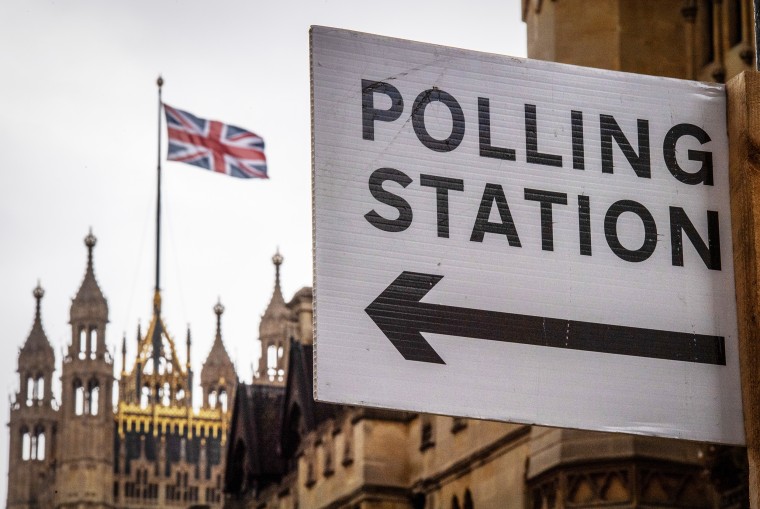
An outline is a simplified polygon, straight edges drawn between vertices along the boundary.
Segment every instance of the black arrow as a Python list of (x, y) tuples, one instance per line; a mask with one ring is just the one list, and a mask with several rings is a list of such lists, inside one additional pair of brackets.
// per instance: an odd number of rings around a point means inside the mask
[(724, 337), (576, 321), (422, 303), (421, 300), (444, 276), (403, 271), (365, 310), (370, 317), (406, 360), (444, 364), (443, 360), (423, 337), (422, 332), (488, 340), (624, 355), (720, 365), (726, 365)]

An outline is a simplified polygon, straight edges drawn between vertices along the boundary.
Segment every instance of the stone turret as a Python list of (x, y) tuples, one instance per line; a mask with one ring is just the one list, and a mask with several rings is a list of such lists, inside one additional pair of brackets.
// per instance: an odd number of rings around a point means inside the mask
[(36, 404), (49, 404), (52, 397), (50, 389), (53, 374), (55, 367), (55, 358), (54, 351), (48, 340), (43, 328), (41, 320), (41, 300), (44, 295), (44, 291), (38, 284), (33, 292), (36, 302), (36, 311), (31, 331), (24, 345), (20, 351), (18, 361), (18, 371), (21, 378), (21, 389), (19, 396), (28, 402), (32, 400)]
[(69, 357), (81, 359), (101, 357), (106, 353), (105, 342), (105, 327), (108, 322), (108, 308), (107, 301), (98, 284), (94, 274), (93, 251), (97, 241), (96, 237), (90, 232), (84, 240), (88, 250), (88, 257), (86, 270), (84, 278), (76, 295), (72, 300), (70, 311), (70, 323), (72, 327), (72, 341), (69, 347)]
[(36, 311), (31, 331), (18, 356), (19, 390), (12, 405), (9, 425), (10, 431), (8, 490), (7, 508), (26, 509), (51, 506), (52, 491), (47, 488), (54, 480), (54, 472), (51, 466), (54, 456), (58, 414), (57, 409), (52, 398), (51, 383), (55, 365), (54, 351), (47, 338), (42, 326), (41, 315), (41, 300), (45, 292), (38, 283), (33, 292), (36, 303)]
[(114, 437), (112, 392), (114, 377), (113, 360), (108, 352), (106, 342), (106, 325), (108, 321), (108, 305), (94, 275), (93, 251), (97, 241), (91, 231), (85, 238), (88, 255), (84, 279), (71, 304), (70, 319), (72, 338), (62, 368), (61, 435), (67, 438), (59, 444), (56, 496), (56, 507), (78, 507), (84, 505), (93, 508), (103, 508), (112, 506), (113, 452)]
[(232, 362), (224, 346), (221, 331), (221, 317), (224, 312), (224, 307), (220, 301), (213, 307), (217, 318), (216, 335), (211, 350), (203, 364), (201, 371), (201, 386), (203, 390), (203, 406), (207, 408), (215, 408), (218, 404), (225, 413), (231, 409), (228, 399), (232, 397), (237, 383), (237, 376)]
[(283, 385), (285, 380), (285, 372), (289, 351), (289, 340), (293, 326), (293, 314), (286, 304), (280, 286), (280, 268), (285, 258), (277, 251), (272, 260), (275, 267), (275, 286), (270, 302), (260, 321), (259, 334), (259, 340), (261, 344), (261, 353), (258, 371), (256, 377), (256, 383), (276, 385)]

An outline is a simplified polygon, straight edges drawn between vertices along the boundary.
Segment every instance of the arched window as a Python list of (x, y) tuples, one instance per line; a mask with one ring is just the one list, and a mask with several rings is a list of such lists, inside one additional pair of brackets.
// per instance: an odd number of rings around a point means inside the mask
[(474, 509), (474, 506), (472, 497), (471, 493), (469, 489), (466, 489), (465, 491), (463, 505), (463, 509)]
[(87, 335), (85, 327), (81, 326), (79, 330), (79, 353), (78, 355), (79, 359), (84, 359), (86, 355), (87, 343)]
[(421, 414), (421, 436), (420, 451), (424, 451), (434, 446), (435, 445), (434, 428), (433, 417), (427, 414)]
[(226, 390), (224, 388), (220, 389), (218, 400), (222, 411), (223, 412), (227, 413), (228, 400)]
[(185, 397), (185, 393), (183, 388), (179, 387), (178, 387), (175, 392), (175, 396), (177, 401), (183, 401)]
[(98, 339), (98, 332), (96, 327), (90, 327), (90, 358), (95, 360), (98, 349), (97, 345)]
[(274, 380), (277, 375), (277, 345), (269, 345), (267, 348), (267, 375), (270, 381)]
[(31, 456), (31, 437), (28, 429), (24, 427), (21, 431), (22, 435), (22, 438), (21, 442), (22, 446), (21, 453), (21, 459), (24, 461), (28, 461)]
[(82, 384), (80, 380), (76, 379), (73, 384), (74, 390), (74, 407), (75, 415), (82, 415), (85, 413), (86, 401), (85, 389)]
[(99, 410), (99, 385), (97, 380), (91, 380), (88, 385), (88, 393), (89, 411), (90, 415), (97, 415)]
[(208, 404), (211, 409), (216, 408), (217, 400), (217, 394), (216, 390), (213, 390), (209, 392), (208, 399)]
[(30, 453), (30, 457), (33, 461), (37, 459), (37, 451), (38, 435), (34, 434), (31, 435)]
[(35, 459), (41, 461), (45, 459), (45, 452), (46, 440), (44, 428), (41, 426), (37, 426), (34, 435), (32, 439), (32, 449), (31, 453), (32, 459)]
[(42, 374), (38, 374), (35, 382), (34, 395), (34, 400), (40, 400), (44, 399), (44, 395), (45, 385), (44, 377)]
[(169, 406), (171, 403), (171, 391), (170, 386), (168, 382), (165, 382), (162, 388), (162, 405), (165, 406)]
[(460, 506), (458, 498), (456, 495), (453, 495), (451, 505), (451, 509), (461, 509)]
[(31, 406), (32, 402), (35, 398), (34, 399), (35, 387), (35, 383), (33, 378), (30, 375), (27, 379), (26, 403), (27, 406)]
[(143, 386), (141, 390), (140, 401), (140, 405), (142, 409), (144, 409), (148, 407), (150, 400), (150, 388), (147, 386)]

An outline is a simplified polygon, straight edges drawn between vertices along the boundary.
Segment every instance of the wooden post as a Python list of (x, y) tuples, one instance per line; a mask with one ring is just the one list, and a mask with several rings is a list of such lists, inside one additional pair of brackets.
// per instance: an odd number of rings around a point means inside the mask
[(732, 224), (738, 322), (740, 367), (745, 427), (749, 468), (749, 491), (751, 509), (760, 509), (760, 267), (760, 72), (746, 71), (731, 80), (727, 85), (729, 142), (730, 158), (729, 166)]

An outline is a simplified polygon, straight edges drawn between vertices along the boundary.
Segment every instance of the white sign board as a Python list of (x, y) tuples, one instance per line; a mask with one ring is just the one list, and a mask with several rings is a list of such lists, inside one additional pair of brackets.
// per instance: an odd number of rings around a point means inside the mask
[(315, 397), (323, 401), (575, 428), (625, 432), (736, 444), (744, 443), (737, 351), (737, 335), (730, 220), (724, 86), (597, 70), (461, 50), (322, 27), (312, 27), (311, 42), (316, 354)]

